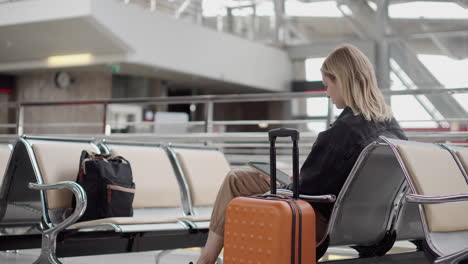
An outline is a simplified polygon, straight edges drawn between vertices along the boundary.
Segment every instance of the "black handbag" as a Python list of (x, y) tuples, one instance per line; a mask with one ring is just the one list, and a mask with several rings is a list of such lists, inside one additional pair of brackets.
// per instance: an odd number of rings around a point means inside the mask
[[(135, 184), (133, 180), (132, 172), (130, 164), (126, 159), (120, 156), (112, 157), (108, 155), (97, 154), (93, 153), (91, 154), (84, 150), (81, 154), (78, 176), (76, 181), (82, 186), (86, 193), (87, 197), (87, 206), (85, 212), (78, 221), (86, 221), (104, 218), (115, 217), (129, 217), (133, 216), (133, 210), (132, 205), (135, 193)], [(75, 199), (73, 199), (73, 207), (75, 207)]]

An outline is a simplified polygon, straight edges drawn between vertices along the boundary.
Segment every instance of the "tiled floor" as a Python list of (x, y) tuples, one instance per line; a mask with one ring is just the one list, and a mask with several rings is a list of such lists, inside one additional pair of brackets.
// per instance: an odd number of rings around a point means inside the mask
[[(147, 252), (124, 254), (103, 255), (99, 256), (61, 258), (60, 260), (65, 264), (86, 264), (91, 263), (102, 264), (106, 263), (119, 264), (138, 263), (147, 264), (151, 263), (154, 264), (158, 255), (162, 251), (153, 251), (151, 252)], [(5, 264), (26, 264), (33, 263), (39, 254), (39, 250), (36, 249), (32, 250), (21, 250), (17, 252), (0, 252), (0, 263)], [(193, 249), (183, 249), (175, 250), (165, 255), (161, 259), (160, 264), (181, 264), (196, 260), (201, 251), (198, 247)], [(334, 248), (330, 248), (322, 260), (323, 261), (333, 261), (354, 258), (357, 256), (355, 251), (349, 248), (341, 247)], [(415, 248), (411, 243), (405, 242), (398, 242), (390, 253), (414, 252)]]

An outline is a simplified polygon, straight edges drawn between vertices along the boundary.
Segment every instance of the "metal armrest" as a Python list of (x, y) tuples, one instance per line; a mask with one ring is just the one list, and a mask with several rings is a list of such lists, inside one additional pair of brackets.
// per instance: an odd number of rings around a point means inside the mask
[[(33, 263), (54, 263), (58, 264), (62, 263), (56, 256), (57, 235), (62, 231), (78, 220), (83, 214), (86, 208), (87, 201), (86, 200), (86, 193), (80, 185), (71, 181), (64, 181), (52, 184), (43, 184), (29, 183), (29, 188), (36, 190), (47, 190), (62, 189), (66, 188), (72, 191), (76, 199), (76, 207), (73, 213), (63, 221), (56, 225), (53, 225), (42, 232), (41, 253), (37, 260)], [(49, 209), (45, 207), (45, 203), (43, 203), (44, 214)]]
[[(309, 202), (324, 203), (331, 203), (335, 202), (336, 198), (336, 196), (334, 195), (308, 195), (300, 194), (299, 197), (301, 199)], [(285, 195), (289, 196), (293, 196), (293, 192), (291, 190), (285, 189), (278, 189), (277, 192), (277, 194)]]
[(410, 203), (431, 204), (454, 202), (468, 201), (468, 193), (462, 193), (458, 194), (441, 196), (431, 196), (425, 195), (411, 194), (407, 194), (406, 197), (406, 201)]
[[(51, 184), (43, 184), (29, 183), (29, 188), (36, 190), (45, 190), (62, 189), (66, 188), (72, 191), (76, 199), (76, 208), (70, 216), (60, 223), (56, 225), (52, 228), (55, 232), (59, 232), (64, 229), (73, 224), (82, 216), (85, 211), (87, 204), (87, 200), (86, 193), (80, 185), (75, 182), (69, 181), (60, 182)], [(43, 208), (43, 210), (48, 210), (47, 208)]]
[(313, 195), (315, 196), (307, 195), (299, 195), (299, 198), (306, 201), (310, 202), (321, 203), (332, 203), (336, 201), (336, 196), (334, 195)]

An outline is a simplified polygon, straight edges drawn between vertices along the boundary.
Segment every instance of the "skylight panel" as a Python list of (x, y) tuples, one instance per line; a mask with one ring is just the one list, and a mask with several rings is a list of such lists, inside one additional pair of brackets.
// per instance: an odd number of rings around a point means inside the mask
[(323, 63), (325, 59), (325, 57), (321, 57), (323, 58), (310, 58), (306, 59), (305, 63), (306, 71), (306, 80), (309, 81), (321, 81), (322, 79), (321, 71), (320, 70)]
[(434, 128), (438, 127), (437, 123), (433, 121), (430, 121), (432, 118), (427, 112), (412, 95), (403, 95), (399, 96), (391, 96), (391, 102), (392, 110), (395, 118), (400, 121), (400, 125), (404, 128)]
[(225, 16), (227, 12), (226, 11), (226, 7), (224, 1), (214, 0), (203, 0), (202, 4), (203, 16), (206, 17), (212, 17), (222, 15), (220, 16)]
[(318, 17), (343, 17), (343, 15), (340, 11), (337, 6), (336, 1), (325, 1), (308, 3), (300, 2), (296, 0), (290, 0), (286, 2), (286, 16), (295, 16)]
[[(390, 74), (392, 85), (391, 90), (414, 90), (418, 89), (418, 88), (408, 75), (403, 71), (398, 63), (394, 59), (390, 59), (390, 64), (392, 72)], [(432, 117), (432, 119), (441, 120), (445, 119), (441, 114), (427, 98), (425, 95), (414, 95), (414, 98), (422, 109)], [(448, 126), (448, 122), (440, 122), (439, 125)], [(430, 124), (429, 122), (429, 126), (433, 126)], [(422, 125), (423, 123), (419, 124)]]
[(461, 94), (454, 94), (453, 96), (464, 109), (468, 112), (468, 93), (462, 93), (464, 94), (459, 93)]
[(326, 116), (328, 112), (328, 98), (324, 97), (314, 97), (312, 98), (307, 98), (307, 115), (316, 117), (321, 116)]
[(453, 59), (446, 56), (438, 55), (418, 55), (418, 59), (422, 61), (422, 62), (437, 79), (441, 82), (444, 87), (449, 88), (461, 88), (468, 87), (468, 77), (467, 73), (468, 65), (468, 59), (458, 60)]
[[(466, 73), (466, 69), (468, 69), (468, 59), (461, 60), (457, 60), (450, 58), (446, 56), (436, 55), (418, 55), (418, 59), (422, 61), (422, 62), (429, 70), (442, 84), (446, 88), (468, 88), (468, 76)], [(468, 112), (468, 96), (467, 92), (462, 94), (454, 94), (453, 96), (464, 109)]]
[(430, 2), (416, 1), (418, 2), (399, 3), (393, 4), (389, 6), (389, 17), (398, 19), (417, 19), (421, 18), (432, 19), (468, 19), (468, 10), (463, 8), (457, 4), (448, 2)]
[(391, 90), (396, 91), (405, 90), (407, 89), (400, 79), (397, 77), (395, 73), (391, 72), (390, 74), (391, 86)]
[[(327, 115), (328, 111), (328, 99), (325, 97), (321, 97), (317, 98), (307, 98), (307, 116), (323, 116)], [(322, 77), (320, 69), (322, 65), (325, 58), (310, 58), (305, 61), (306, 79), (308, 81), (322, 81)]]
[[(449, 88), (468, 88), (468, 77), (466, 71), (468, 68), (468, 59), (458, 60), (453, 59), (446, 56), (436, 55), (418, 55), (418, 59), (422, 61), (423, 63), (436, 78), (441, 82), (444, 87)], [(454, 94), (453, 96), (468, 113), (468, 93), (462, 94)]]

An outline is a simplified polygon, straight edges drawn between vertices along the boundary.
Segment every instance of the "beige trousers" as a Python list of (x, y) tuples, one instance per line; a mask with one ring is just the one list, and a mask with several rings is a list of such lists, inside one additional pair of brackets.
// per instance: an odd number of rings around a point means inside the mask
[[(234, 198), (241, 196), (251, 196), (263, 194), (270, 190), (269, 180), (266, 180), (265, 177), (251, 168), (245, 168), (241, 169), (235, 169), (230, 171), (227, 175), (218, 193), (213, 210), (210, 223), (210, 231), (222, 236), (224, 235), (224, 226), (226, 209), (230, 201)], [(319, 242), (325, 234), (328, 224), (328, 220), (318, 212), (316, 212), (316, 241)]]

